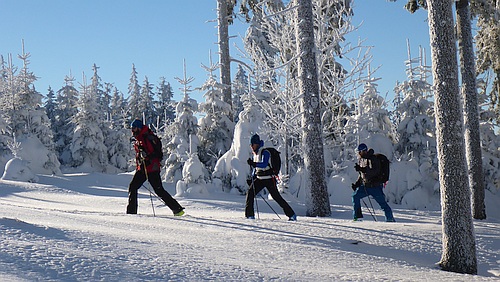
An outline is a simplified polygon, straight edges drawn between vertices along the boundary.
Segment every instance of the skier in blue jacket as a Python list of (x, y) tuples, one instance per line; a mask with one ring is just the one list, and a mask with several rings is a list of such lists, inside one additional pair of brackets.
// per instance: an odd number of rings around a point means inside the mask
[(255, 219), (254, 208), (254, 197), (266, 187), (272, 197), (283, 209), (284, 213), (288, 216), (290, 221), (296, 221), (296, 215), (294, 211), (290, 206), (283, 198), (277, 188), (276, 182), (276, 178), (271, 167), (270, 158), (271, 156), (268, 150), (263, 149), (264, 141), (260, 139), (259, 135), (255, 134), (251, 137), (250, 144), (254, 157), (247, 160), (247, 163), (253, 168), (254, 168), (249, 190), (247, 192), (245, 214), (246, 218), (251, 219)]

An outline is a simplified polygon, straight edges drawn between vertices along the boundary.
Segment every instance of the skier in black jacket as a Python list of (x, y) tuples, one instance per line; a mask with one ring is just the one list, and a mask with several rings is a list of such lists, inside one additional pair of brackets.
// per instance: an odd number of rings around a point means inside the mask
[(378, 179), (381, 167), (380, 162), (374, 154), (373, 148), (368, 150), (367, 144), (361, 143), (357, 149), (359, 156), (359, 162), (355, 166), (355, 170), (359, 172), (358, 180), (351, 185), (354, 191), (352, 195), (353, 209), (353, 218), (355, 221), (362, 217), (361, 210), (361, 206), (360, 202), (363, 197), (372, 196), (385, 213), (386, 222), (395, 222), (393, 215), (392, 210), (385, 200), (385, 196), (383, 190), (383, 184)]

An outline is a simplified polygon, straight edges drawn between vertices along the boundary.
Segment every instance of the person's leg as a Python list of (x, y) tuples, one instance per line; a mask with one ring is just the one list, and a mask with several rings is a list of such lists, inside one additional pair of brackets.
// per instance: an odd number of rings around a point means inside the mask
[(138, 202), (138, 190), (145, 181), (146, 179), (145, 174), (141, 171), (136, 171), (129, 185), (128, 192), (128, 203), (126, 213), (129, 214), (137, 214)]
[(259, 193), (264, 187), (261, 180), (255, 179), (254, 179), (247, 192), (246, 198), (245, 213), (245, 217), (253, 217), (255, 216), (254, 209), (254, 201), (255, 195)]
[(286, 216), (291, 217), (295, 215), (294, 211), (290, 206), (284, 199), (279, 192), (277, 188), (276, 183), (274, 179), (268, 179), (270, 180), (265, 180), (265, 186), (268, 190), (273, 199), (281, 206)]
[(353, 218), (356, 219), (360, 218), (358, 216), (361, 210), (361, 205), (360, 203), (361, 199), (367, 196), (366, 189), (364, 186), (360, 186), (354, 191), (352, 195), (353, 211)]
[(383, 192), (383, 186), (379, 186), (381, 187), (374, 187), (369, 189), (369, 193), (375, 200), (378, 203), (385, 214), (386, 221), (393, 222), (394, 220), (392, 210), (388, 204), (385, 199), (385, 196)]
[(178, 202), (179, 201), (175, 200), (166, 190), (165, 191), (162, 185), (160, 174), (159, 172), (153, 172), (148, 174), (148, 180), (158, 197), (161, 198), (164, 203), (171, 209), (174, 214), (178, 213), (184, 209)]

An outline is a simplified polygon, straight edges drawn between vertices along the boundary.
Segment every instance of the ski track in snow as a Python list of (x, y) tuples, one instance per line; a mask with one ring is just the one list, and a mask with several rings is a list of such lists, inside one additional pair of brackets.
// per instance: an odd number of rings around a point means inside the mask
[(169, 209), (155, 202), (156, 216), (153, 216), (149, 196), (142, 188), (138, 215), (125, 215), (126, 188), (118, 185), (96, 186), (81, 183), (74, 189), (75, 183), (56, 180), (58, 186), (0, 181), (0, 280), (11, 281), (200, 281), (205, 280), (244, 281), (467, 281), (498, 281), (500, 233), (500, 224), (496, 221), (475, 221), (479, 270), (479, 275), (473, 276), (441, 271), (433, 264), (439, 261), (441, 252), (441, 236), (440, 213), (435, 211), (415, 211), (394, 209), (398, 223), (375, 222), (365, 215), (365, 221), (350, 222), (350, 206), (332, 206), (333, 214), (331, 218), (314, 218), (299, 216), (298, 222), (288, 222), (275, 202), (270, 202), (283, 219), (278, 218), (260, 202), (260, 219), (248, 220), (243, 218), (244, 197), (226, 194), (227, 200), (179, 199), (186, 208), (187, 216), (173, 217)]

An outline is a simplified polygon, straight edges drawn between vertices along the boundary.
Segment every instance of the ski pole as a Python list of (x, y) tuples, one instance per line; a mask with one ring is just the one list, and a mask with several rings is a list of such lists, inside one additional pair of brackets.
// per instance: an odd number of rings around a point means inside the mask
[(368, 207), (364, 200), (363, 201), (363, 202), (367, 208), (374, 219), (376, 222), (377, 220), (375, 216), (375, 210), (373, 206), (372, 202), (367, 192), (366, 187), (367, 186), (363, 186), (365, 190), (365, 192), (368, 196), (366, 197), (368, 197), (371, 208), (373, 211), (373, 215), (371, 210), (370, 212), (370, 208), (368, 208)]
[(266, 200), (259, 192), (260, 197), (264, 200), (264, 201), (271, 209), (277, 216), (280, 220), (281, 218), (278, 214)]
[(376, 222), (377, 221), (376, 217), (374, 215), (364, 200), (362, 198), (362, 202), (363, 202), (365, 206), (368, 210), (370, 214), (373, 218)]
[(256, 193), (256, 191), (254, 183), (253, 171), (252, 167), (250, 167), (252, 171), (251, 177), (252, 181), (252, 188), (254, 192), (254, 198), (257, 214), (257, 218), (260, 219), (260, 214), (259, 212), (257, 199), (255, 199)]
[[(153, 214), (154, 218), (156, 216), (155, 214), (154, 203), (153, 205), (152, 191), (143, 184), (141, 185), (147, 188), (146, 189), (150, 192), (150, 199), (152, 207)], [(144, 161), (144, 158), (142, 162), (142, 163), (144, 167), (145, 177), (146, 175), (146, 180), (149, 182), (147, 170), (146, 165)], [(158, 197), (156, 194), (155, 195)]]

